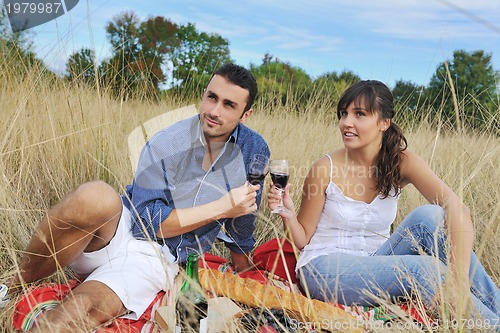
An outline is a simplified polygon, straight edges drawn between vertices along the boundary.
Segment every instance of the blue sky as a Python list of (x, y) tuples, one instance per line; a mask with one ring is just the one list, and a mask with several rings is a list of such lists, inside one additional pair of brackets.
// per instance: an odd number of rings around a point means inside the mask
[(217, 0), (171, 0), (165, 1), (81, 0), (75, 8), (55, 21), (44, 24), (33, 29), (36, 34), (33, 38), (35, 51), (50, 68), (58, 72), (64, 72), (67, 56), (83, 47), (93, 48), (100, 60), (110, 55), (110, 45), (106, 38), (104, 26), (116, 15), (125, 10), (134, 10), (143, 20), (149, 16), (161, 15), (178, 24), (194, 23), (198, 30), (218, 34), (229, 40), (232, 57), (239, 65), (260, 64), (263, 56), (267, 52), (282, 60), (302, 68), (312, 77), (331, 71), (351, 70), (364, 79), (378, 79), (392, 86), (399, 79), (427, 85), (438, 64), (452, 57), (454, 50), (461, 49), (472, 51), (481, 49), (493, 55), (492, 62), (495, 69), (500, 71), (500, 0), (309, 0), (305, 1), (285, 0), (241, 0), (237, 1)]

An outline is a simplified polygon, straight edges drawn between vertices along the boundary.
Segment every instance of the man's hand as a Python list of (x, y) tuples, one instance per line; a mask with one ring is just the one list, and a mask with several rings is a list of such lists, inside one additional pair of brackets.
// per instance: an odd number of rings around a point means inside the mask
[(260, 188), (260, 185), (250, 185), (247, 181), (243, 186), (233, 189), (230, 191), (219, 200), (223, 208), (220, 218), (234, 218), (245, 215), (253, 213), (257, 211), (257, 205), (256, 200), (257, 192)]
[(233, 267), (236, 272), (242, 272), (252, 270), (257, 268), (253, 265), (253, 264), (250, 258), (250, 254), (248, 253), (239, 254), (232, 251), (231, 252), (231, 260)]

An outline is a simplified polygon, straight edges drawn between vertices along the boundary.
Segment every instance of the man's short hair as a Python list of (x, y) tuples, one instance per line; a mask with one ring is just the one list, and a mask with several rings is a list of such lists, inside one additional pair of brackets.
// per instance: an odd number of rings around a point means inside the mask
[(226, 78), (230, 82), (248, 91), (249, 95), (244, 111), (246, 111), (250, 109), (256, 97), (258, 90), (256, 81), (254, 77), (250, 71), (243, 67), (232, 63), (228, 63), (219, 68), (213, 75), (219, 75)]

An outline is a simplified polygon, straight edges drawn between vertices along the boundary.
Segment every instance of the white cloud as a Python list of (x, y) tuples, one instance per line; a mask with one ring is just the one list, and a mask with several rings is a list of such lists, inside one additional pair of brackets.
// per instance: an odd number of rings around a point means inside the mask
[(489, 24), (493, 26), (496, 22), (500, 22), (500, 6), (499, 2), (479, 0), (474, 2), (470, 1), (457, 1), (453, 2), (446, 0), (409, 0), (405, 1), (393, 0), (386, 0), (377, 2), (365, 1), (354, 2), (356, 5), (363, 3), (352, 15), (363, 27), (380, 34), (401, 38), (416, 40), (426, 40), (446, 37), (461, 38), (469, 38), (474, 37), (483, 38), (494, 32), (486, 26)]
[[(483, 37), (487, 34), (495, 33), (495, 28), (500, 32), (500, 2), (488, 0), (385, 0), (374, 1), (370, 0), (355, 0), (351, 1), (337, 0), (323, 0), (299, 1), (277, 0), (272, 2), (264, 0), (252, 0), (252, 4), (259, 10), (274, 11), (278, 13), (285, 13), (298, 17), (305, 17), (324, 22), (341, 23), (358, 26), (366, 31), (372, 31), (379, 34), (401, 38), (426, 40), (449, 36), (458, 38)], [(300, 26), (301, 22), (297, 20), (296, 24)]]

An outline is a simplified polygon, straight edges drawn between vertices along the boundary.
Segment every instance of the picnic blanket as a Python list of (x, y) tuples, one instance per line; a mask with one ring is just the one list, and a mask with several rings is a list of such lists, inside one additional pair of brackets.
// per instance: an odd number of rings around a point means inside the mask
[[(241, 277), (253, 279), (263, 284), (270, 284), (293, 293), (302, 293), (294, 272), (296, 258), (292, 245), (283, 239), (273, 239), (258, 247), (254, 252), (253, 261), (258, 269), (237, 274)], [(28, 290), (17, 302), (13, 317), (14, 329), (25, 332), (31, 329), (37, 320), (44, 312), (57, 306), (70, 291), (81, 282), (71, 279), (67, 284), (45, 283)], [(141, 317), (137, 320), (118, 318), (111, 321), (95, 331), (97, 333), (152, 333), (163, 332), (154, 320), (154, 315), (158, 307), (173, 303), (170, 293), (161, 291), (156, 297)], [(344, 310), (370, 326), (378, 323), (382, 324), (400, 317), (400, 315), (383, 306), (377, 307), (345, 306), (338, 304), (331, 304)], [(226, 259), (207, 253), (199, 261), (199, 267), (215, 269), (228, 274), (236, 274), (230, 264)], [(424, 311), (410, 304), (398, 304), (399, 309), (415, 322), (424, 324), (430, 322)]]

